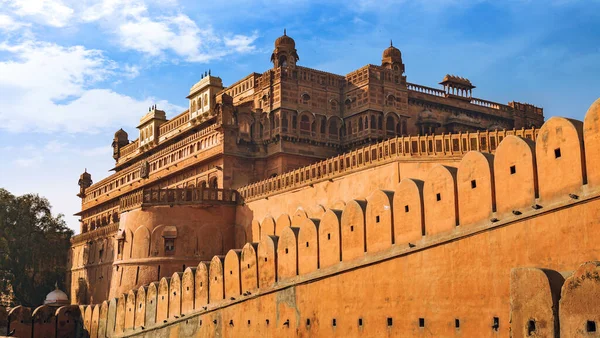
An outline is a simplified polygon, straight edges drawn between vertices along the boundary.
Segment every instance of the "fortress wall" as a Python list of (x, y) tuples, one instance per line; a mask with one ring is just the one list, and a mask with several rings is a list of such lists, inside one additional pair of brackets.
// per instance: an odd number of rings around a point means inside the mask
[[(460, 160), (460, 156), (453, 157), (445, 156), (436, 157), (430, 156), (421, 158), (404, 158), (400, 161), (384, 164), (380, 166), (356, 172), (328, 181), (315, 182), (312, 187), (300, 188), (296, 190), (282, 193), (263, 199), (255, 200), (236, 208), (236, 223), (241, 225), (248, 229), (248, 238), (255, 242), (259, 240), (261, 235), (254, 234), (252, 220), (259, 220), (262, 224), (265, 218), (271, 217), (275, 219), (284, 213), (292, 215), (299, 209), (303, 210), (311, 217), (320, 218), (324, 209), (337, 208), (352, 199), (366, 199), (374, 190), (385, 190), (395, 186), (401, 179), (410, 178), (424, 180), (430, 168), (437, 164), (456, 166)], [(267, 231), (265, 233), (272, 234)]]
[[(117, 248), (120, 234), (124, 234), (124, 240), (123, 251), (120, 257), (116, 249), (113, 269), (108, 271), (112, 276), (111, 281), (110, 296), (113, 297), (163, 277), (171, 277), (174, 272), (183, 272), (184, 267), (196, 266), (199, 260), (209, 260), (215, 255), (225, 255), (229, 249), (236, 247), (235, 220), (235, 206), (214, 205), (208, 208), (189, 206), (157, 207), (143, 208), (125, 212), (121, 216), (117, 238), (111, 239)], [(174, 252), (165, 252), (164, 237), (174, 238)], [(97, 283), (101, 289), (105, 282), (101, 278)]]
[[(276, 215), (275, 232), (281, 217), (281, 236), (262, 234), (257, 247), (256, 287), (234, 297), (241, 288), (241, 251), (232, 250), (225, 256), (214, 256), (210, 263), (200, 263), (195, 272), (195, 283), (208, 280), (207, 303), (201, 307), (196, 289), (194, 311), (179, 318), (169, 316), (169, 296), (174, 278), (162, 278), (159, 284), (152, 283), (148, 286), (144, 329), (135, 327), (123, 336), (177, 336), (228, 337), (251, 336), (271, 337), (292, 336), (342, 337), (353, 336), (473, 337), (542, 336), (560, 332), (561, 337), (588, 337), (599, 326), (600, 264), (600, 255), (600, 188), (597, 183), (581, 184), (554, 182), (557, 172), (582, 172), (579, 178), (594, 177), (584, 160), (562, 161), (563, 157), (586, 159), (591, 147), (585, 146), (586, 153), (581, 154), (581, 143), (562, 137), (560, 131), (571, 131), (576, 140), (593, 140), (590, 134), (600, 132), (586, 127), (576, 129), (570, 120), (555, 120), (546, 127), (551, 130), (534, 145), (517, 136), (507, 136), (499, 146), (495, 157), (468, 155), (456, 168), (437, 164), (420, 180), (404, 179), (387, 192), (375, 191), (366, 199), (349, 200), (339, 211), (330, 208), (323, 213), (322, 221), (310, 219), (310, 212), (291, 213), (293, 217)], [(110, 300), (107, 313), (107, 336), (119, 335), (129, 321), (126, 312), (129, 293)], [(486, 200), (483, 212), (465, 223), (459, 210), (472, 208), (478, 197)], [(9, 323), (17, 327), (33, 317), (25, 308), (15, 308), (9, 315)], [(83, 328), (94, 333), (93, 311), (81, 306)], [(537, 163), (536, 149), (541, 148), (560, 149), (560, 156), (547, 156)], [(385, 233), (390, 229), (394, 236), (370, 237), (368, 233), (374, 226)], [(600, 110), (591, 108), (586, 119), (592, 114), (599, 118)], [(552, 189), (541, 188), (542, 182), (555, 184)], [(148, 299), (158, 300), (154, 310)], [(398, 201), (405, 206), (389, 205)], [(408, 223), (401, 220), (408, 213)]]

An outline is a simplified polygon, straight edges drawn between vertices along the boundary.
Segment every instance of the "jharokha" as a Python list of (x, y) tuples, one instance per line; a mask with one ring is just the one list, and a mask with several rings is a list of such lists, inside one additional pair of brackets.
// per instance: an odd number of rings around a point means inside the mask
[(189, 90), (189, 109), (170, 119), (155, 105), (140, 119), (136, 140), (121, 129), (113, 137), (114, 174), (94, 184), (86, 171), (79, 180), (81, 234), (73, 237), (68, 270), (70, 305), (50, 310), (48, 304), (33, 311), (21, 307), (11, 310), (9, 329), (25, 336), (49, 332), (65, 338), (83, 330), (92, 337), (504, 337), (600, 337), (600, 100), (593, 104), (583, 122), (557, 117), (544, 121), (542, 108), (519, 102), (502, 104), (473, 97), (474, 85), (466, 78), (446, 74), (437, 89), (408, 82), (400, 50), (391, 45), (383, 51), (381, 65), (367, 65), (344, 76), (298, 66), (300, 58), (293, 39), (285, 34), (276, 40), (269, 70), (251, 74), (225, 88), (220, 78), (208, 72)]

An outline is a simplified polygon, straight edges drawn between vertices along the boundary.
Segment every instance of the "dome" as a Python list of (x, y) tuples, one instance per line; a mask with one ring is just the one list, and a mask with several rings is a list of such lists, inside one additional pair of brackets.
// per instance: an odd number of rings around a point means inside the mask
[(392, 43), (390, 43), (390, 47), (384, 50), (382, 58), (402, 59), (401, 58), (402, 56), (400, 50), (392, 45)]
[(290, 37), (286, 35), (286, 31), (284, 28), (284, 35), (281, 36), (275, 40), (275, 48), (282, 47), (280, 46), (285, 46), (293, 48), (295, 48), (295, 40)]
[(44, 303), (45, 305), (58, 306), (69, 305), (70, 303), (68, 297), (65, 292), (64, 292), (59, 289), (57, 284), (55, 284), (55, 290), (54, 290), (47, 295), (45, 300)]
[(114, 136), (115, 136), (115, 138), (125, 137), (126, 139), (128, 136), (128, 135), (122, 128), (120, 129), (116, 132)]

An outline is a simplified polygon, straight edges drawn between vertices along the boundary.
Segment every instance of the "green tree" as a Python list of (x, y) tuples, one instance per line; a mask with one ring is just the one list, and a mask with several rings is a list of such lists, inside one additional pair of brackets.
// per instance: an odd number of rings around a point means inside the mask
[(52, 290), (56, 282), (63, 287), (66, 275), (66, 267), (70, 241), (73, 231), (67, 227), (62, 214), (53, 217), (51, 210), (51, 206), (48, 200), (36, 194), (28, 194), (21, 196), (15, 196), (0, 187), (0, 294), (5, 295), (12, 292), (12, 305), (37, 306), (43, 304), (46, 294)]

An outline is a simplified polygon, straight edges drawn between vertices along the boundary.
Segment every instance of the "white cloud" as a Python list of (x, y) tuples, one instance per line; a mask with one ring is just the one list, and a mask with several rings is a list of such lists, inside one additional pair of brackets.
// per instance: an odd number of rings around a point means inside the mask
[[(59, 131), (76, 132), (97, 132), (102, 129), (124, 124), (134, 124), (152, 103), (156, 102), (152, 97), (140, 100), (105, 89), (92, 87), (113, 76), (119, 67), (112, 61), (106, 58), (101, 51), (87, 49), (81, 46), (65, 47), (55, 44), (30, 41), (12, 45), (6, 43), (0, 44), (0, 50), (11, 54), (12, 58), (7, 61), (0, 61), (0, 92), (2, 96), (0, 103), (0, 128), (16, 132), (29, 131), (55, 132)], [(158, 101), (159, 106), (171, 108), (170, 112), (181, 112), (185, 108), (170, 105), (163, 101)], [(129, 67), (129, 73), (138, 72), (135, 68)]]
[(0, 30), (6, 31), (9, 32), (18, 30), (24, 27), (30, 26), (29, 24), (17, 21), (12, 17), (5, 14), (0, 14)]
[(57, 27), (64, 27), (69, 23), (75, 11), (70, 7), (66, 5), (60, 0), (9, 0), (7, 2), (16, 15), (23, 17), (31, 17), (36, 22), (47, 25)]
[(252, 36), (238, 35), (234, 35), (233, 37), (224, 39), (225, 46), (232, 48), (237, 52), (242, 53), (246, 53), (254, 51), (256, 48), (253, 44), (257, 37), (256, 31)]

